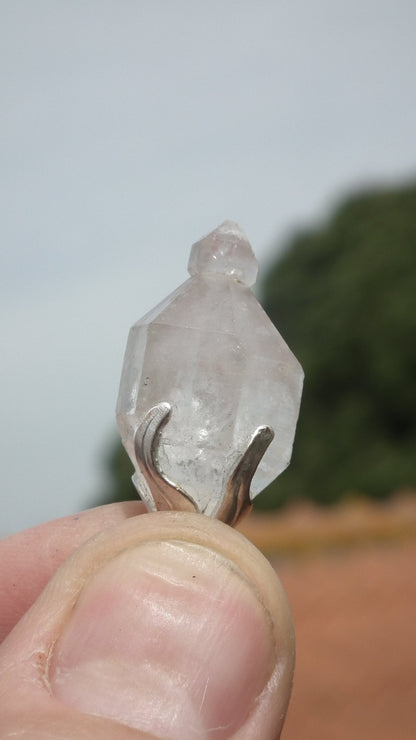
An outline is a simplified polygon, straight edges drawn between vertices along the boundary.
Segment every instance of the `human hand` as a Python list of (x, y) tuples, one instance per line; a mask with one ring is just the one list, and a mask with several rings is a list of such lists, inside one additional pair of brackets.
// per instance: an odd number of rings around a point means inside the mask
[(262, 555), (240, 534), (225, 524), (201, 515), (176, 512), (145, 514), (141, 502), (106, 506), (43, 525), (0, 541), (1, 584), (0, 647), (0, 738), (16, 737), (37, 740), (165, 738), (175, 740), (242, 738), (274, 740), (280, 736), (292, 685), (295, 646), (292, 621), (286, 597), (274, 571)]

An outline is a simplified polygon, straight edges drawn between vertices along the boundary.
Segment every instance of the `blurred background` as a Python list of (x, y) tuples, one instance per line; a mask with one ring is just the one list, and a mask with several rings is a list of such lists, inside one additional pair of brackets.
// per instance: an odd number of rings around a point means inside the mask
[(411, 0), (284, 2), (99, 1), (60, 3), (3, 1), (0, 28), (0, 184), (1, 190), (0, 249), (0, 418), (2, 486), (1, 535), (90, 506), (131, 496), (131, 466), (119, 443), (114, 413), (125, 343), (130, 325), (185, 280), (190, 245), (227, 218), (237, 220), (246, 232), (260, 261), (259, 298), (305, 369), (306, 382), (292, 465), (258, 500), (258, 510), (241, 528), (275, 563), (292, 603), (298, 637), (298, 671), (285, 739), (412, 738), (411, 714), (416, 699), (415, 662), (416, 448), (416, 6)]

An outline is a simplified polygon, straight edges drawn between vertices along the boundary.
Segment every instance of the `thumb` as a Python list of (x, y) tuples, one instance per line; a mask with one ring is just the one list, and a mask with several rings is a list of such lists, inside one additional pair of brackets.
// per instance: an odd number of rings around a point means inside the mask
[(32, 738), (134, 738), (151, 736), (180, 740), (260, 737), (265, 740), (279, 737), (289, 699), (294, 667), (294, 632), (286, 596), (271, 566), (242, 535), (220, 522), (195, 514), (168, 512), (135, 517), (87, 542), (59, 569), (39, 598), (0, 647), (0, 698), (2, 721), (8, 731)]

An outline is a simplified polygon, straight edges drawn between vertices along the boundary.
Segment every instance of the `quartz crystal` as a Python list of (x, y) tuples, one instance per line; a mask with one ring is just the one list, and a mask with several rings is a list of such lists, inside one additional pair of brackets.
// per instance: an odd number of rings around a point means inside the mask
[(287, 467), (290, 460), (302, 389), (304, 371), (258, 302), (250, 288), (257, 276), (257, 262), (246, 237), (237, 224), (227, 221), (192, 247), (189, 265), (190, 278), (161, 303), (142, 318), (130, 330), (122, 374), (117, 409), (117, 417), (123, 443), (138, 472), (133, 437), (151, 407), (164, 402), (170, 404), (171, 414), (158, 439), (158, 463), (165, 476), (189, 494), (201, 512), (215, 515), (230, 476), (243, 455), (256, 429), (265, 424), (274, 430), (274, 438), (259, 464), (252, 481), (251, 499)]

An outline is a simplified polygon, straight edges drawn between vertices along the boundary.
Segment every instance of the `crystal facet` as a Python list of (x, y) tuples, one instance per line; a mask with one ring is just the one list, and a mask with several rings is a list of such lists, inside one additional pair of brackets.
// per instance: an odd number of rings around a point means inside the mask
[(226, 491), (259, 428), (271, 428), (268, 448), (261, 460), (256, 459), (250, 497), (254, 497), (288, 466), (290, 460), (303, 383), (302, 368), (248, 287), (256, 280), (257, 263), (247, 239), (237, 224), (228, 221), (193, 246), (189, 263), (190, 278), (160, 304), (135, 324), (130, 331), (126, 352), (117, 407), (117, 418), (124, 445), (136, 469), (136, 484), (150, 507), (155, 496), (148, 471), (149, 464), (139, 465), (136, 434), (149, 434), (144, 421), (154, 407), (165, 409), (163, 425), (153, 428), (157, 443), (157, 466), (165, 478), (186, 493), (198, 511), (216, 516), (221, 509)]

